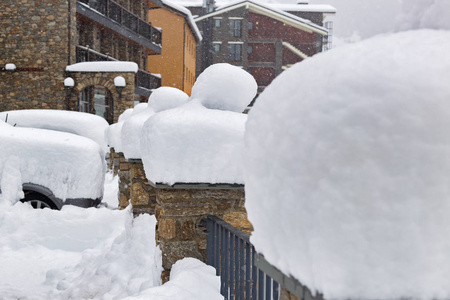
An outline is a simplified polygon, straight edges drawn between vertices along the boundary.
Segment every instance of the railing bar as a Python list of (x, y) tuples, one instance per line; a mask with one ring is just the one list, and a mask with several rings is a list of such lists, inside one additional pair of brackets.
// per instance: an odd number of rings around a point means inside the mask
[(220, 271), (221, 277), (221, 294), (227, 299), (226, 295), (224, 294), (226, 293), (225, 284), (226, 278), (225, 273), (226, 269), (225, 264), (225, 256), (226, 258), (225, 251), (226, 247), (225, 246), (225, 229), (222, 225), (221, 227), (221, 252), (220, 250), (221, 258), (221, 273)]
[(243, 290), (245, 283), (245, 282), (244, 278), (240, 276), (242, 268), (245, 266), (242, 262), (242, 258), (244, 254), (242, 250), (241, 249), (242, 241), (236, 235), (235, 237), (235, 262), (236, 266), (235, 269), (236, 289), (235, 293), (236, 295), (236, 299), (242, 299), (241, 294), (241, 290)]
[(206, 247), (207, 253), (207, 264), (210, 265), (214, 266), (214, 254), (215, 256), (214, 241), (215, 237), (216, 237), (214, 233), (214, 223), (209, 219), (206, 220), (207, 224), (207, 249)]
[[(245, 281), (246, 279), (245, 288), (245, 292), (246, 298), (250, 298), (251, 292), (251, 269), (252, 263), (250, 253), (250, 244), (246, 243), (244, 243), (241, 239), (242, 247), (246, 246), (245, 247), (245, 256), (246, 262), (245, 269)], [(241, 296), (242, 294), (242, 299), (244, 299), (243, 290), (242, 288)], [(241, 272), (244, 272), (243, 268)], [(241, 263), (243, 258), (242, 256), (241, 261)], [(242, 277), (242, 273), (241, 274)]]
[(265, 277), (263, 271), (258, 269), (258, 300), (264, 300), (264, 293)]
[(229, 239), (230, 247), (229, 245), (230, 252), (228, 264), (229, 264), (229, 274), (230, 282), (229, 280), (230, 296), (230, 300), (235, 300), (235, 262), (236, 264), (235, 251), (236, 246), (235, 243), (235, 237), (233, 233), (230, 233), (230, 241)]
[(273, 300), (279, 300), (279, 286), (278, 281), (277, 283), (274, 279), (273, 282)]
[(223, 267), (224, 269), (224, 276), (225, 290), (226, 294), (225, 296), (225, 300), (228, 300), (229, 298), (229, 231), (224, 228), (225, 234), (224, 241), (225, 239), (224, 248), (224, 254), (225, 258)]
[(256, 300), (257, 298), (257, 269), (255, 265), (255, 251), (254, 247), (249, 245), (251, 248), (251, 259), (252, 277), (252, 299)]
[(272, 278), (268, 275), (266, 273), (265, 278), (266, 295), (265, 298), (267, 300), (271, 300), (272, 292), (271, 287), (272, 289)]

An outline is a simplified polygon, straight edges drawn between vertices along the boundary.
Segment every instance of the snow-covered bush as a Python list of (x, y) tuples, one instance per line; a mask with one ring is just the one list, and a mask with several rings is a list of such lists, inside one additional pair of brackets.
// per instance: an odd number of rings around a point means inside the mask
[(246, 208), (255, 229), (251, 239), (258, 251), (284, 272), (294, 276), (313, 290), (322, 291), (326, 299), (450, 299), (450, 200), (450, 84), (450, 58), (447, 48), (450, 44), (450, 31), (419, 30), (377, 37), (330, 51), (310, 58), (284, 72), (262, 93), (249, 115), (246, 131)]
[(105, 138), (105, 131), (108, 126), (107, 121), (102, 117), (87, 113), (81, 112), (59, 110), (41, 109), (32, 109), (30, 110), (17, 110), (0, 112), (0, 121), (3, 122), (7, 119), (7, 123), (21, 127), (26, 127), (46, 129), (67, 132), (75, 134), (89, 138), (95, 141), (102, 147), (103, 151), (108, 152), (108, 149)]
[(188, 103), (156, 114), (145, 122), (142, 129), (142, 158), (147, 178), (153, 182), (173, 184), (178, 182), (193, 183), (243, 183), (243, 140), (244, 128), (247, 116), (236, 111), (241, 112), (251, 101), (256, 93), (257, 86), (253, 77), (241, 69), (227, 64), (218, 64), (208, 68), (200, 75), (193, 88), (192, 95)]

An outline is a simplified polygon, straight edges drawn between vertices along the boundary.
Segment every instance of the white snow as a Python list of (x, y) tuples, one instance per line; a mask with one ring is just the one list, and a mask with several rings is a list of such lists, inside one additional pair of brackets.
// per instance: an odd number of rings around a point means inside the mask
[[(156, 220), (154, 216), (142, 215), (134, 219), (129, 208), (122, 210), (111, 210), (104, 207), (84, 209), (73, 206), (64, 206), (61, 211), (32, 209), (30, 205), (18, 202), (13, 206), (2, 206), (0, 213), (0, 292), (1, 300), (34, 299), (38, 300), (51, 299), (149, 299), (151, 294), (153, 299), (197, 299), (201, 300), (222, 299), (219, 292), (219, 279), (212, 268), (194, 259), (187, 259), (177, 262), (173, 267), (170, 281), (160, 287), (161, 261), (161, 252), (155, 244), (155, 228)], [(117, 180), (108, 174), (104, 190), (117, 190)], [(104, 200), (108, 203), (118, 203), (117, 195), (105, 193)], [(0, 204), (10, 200), (4, 192), (0, 197)]]
[(117, 152), (122, 152), (121, 133), (124, 122), (127, 119), (132, 115), (134, 110), (133, 108), (129, 108), (124, 111), (118, 118), (118, 122), (110, 125), (105, 131), (106, 141), (109, 147), (113, 148)]
[(114, 85), (117, 87), (124, 87), (126, 86), (126, 82), (124, 77), (120, 76), (118, 76), (114, 78)]
[[(103, 187), (106, 165), (103, 152), (98, 144), (92, 140), (84, 137), (68, 133), (42, 129), (13, 127), (0, 121), (0, 148), (2, 152), (0, 159), (0, 185), (3, 191), (6, 185), (20, 186), (24, 183), (31, 183), (43, 186), (51, 190), (55, 196), (63, 200), (70, 198), (86, 198), (95, 199), (101, 197), (103, 193)], [(14, 178), (10, 178), (11, 172), (15, 173)]]
[(142, 127), (145, 121), (154, 114), (158, 112), (173, 108), (182, 104), (186, 103), (189, 96), (181, 90), (170, 87), (160, 87), (152, 92), (148, 104), (144, 103), (141, 106), (146, 108), (138, 111), (137, 113), (133, 113), (131, 117), (124, 121), (120, 134), (121, 140), (120, 144), (122, 145), (121, 151), (124, 153), (125, 158), (141, 158), (141, 143)]
[(73, 78), (69, 77), (68, 77), (64, 79), (64, 86), (67, 87), (74, 87), (75, 84)]
[(67, 72), (132, 72), (137, 73), (138, 69), (138, 65), (134, 62), (118, 61), (97, 61), (93, 62), (83, 62), (70, 65), (67, 66), (66, 69)]
[(262, 94), (250, 112), (246, 130), (246, 208), (255, 229), (251, 239), (257, 250), (284, 272), (292, 275), (313, 290), (322, 291), (326, 299), (450, 299), (450, 217), (450, 200), (450, 136), (447, 131), (450, 126), (450, 86), (447, 80), (450, 76), (450, 31), (419, 30), (381, 36), (343, 47), (310, 58), (282, 73)]
[(109, 151), (105, 138), (105, 130), (109, 125), (105, 119), (99, 116), (87, 113), (70, 111), (43, 109), (32, 109), (30, 110), (17, 110), (0, 112), (0, 121), (3, 122), (7, 119), (7, 123), (21, 127), (28, 127), (46, 129), (66, 132), (75, 134), (86, 137), (93, 140), (99, 144), (105, 153)]
[(142, 128), (141, 147), (142, 159), (147, 177), (151, 182), (172, 184), (181, 182), (188, 183), (243, 183), (243, 140), (244, 128), (247, 116), (240, 113), (251, 101), (256, 93), (257, 85), (252, 76), (240, 68), (225, 64), (217, 64), (206, 69), (198, 78), (193, 88), (191, 97), (187, 104), (155, 114), (145, 122)]
[(196, 24), (190, 11), (190, 10), (181, 5), (178, 4), (173, 1), (167, 0), (162, 0), (162, 3), (167, 6), (168, 6), (186, 16), (190, 26), (193, 32), (194, 32), (198, 42), (202, 42), (202, 35)]
[(12, 71), (16, 70), (16, 65), (12, 63), (7, 63), (5, 66), (5, 70)]
[(242, 113), (256, 94), (257, 86), (256, 82), (250, 74), (237, 67), (224, 63), (212, 65), (203, 71), (199, 76), (192, 89), (191, 99), (199, 100), (206, 108), (232, 111)]

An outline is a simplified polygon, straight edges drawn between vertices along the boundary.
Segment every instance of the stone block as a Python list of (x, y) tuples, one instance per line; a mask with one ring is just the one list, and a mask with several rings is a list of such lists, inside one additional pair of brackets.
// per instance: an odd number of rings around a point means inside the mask
[(174, 238), (177, 236), (176, 223), (176, 219), (162, 219), (158, 220), (158, 227), (159, 237), (160, 239), (169, 240)]
[(182, 241), (178, 242), (161, 242), (160, 245), (162, 253), (162, 265), (165, 270), (170, 270), (173, 264), (177, 261), (186, 257), (192, 257), (204, 261), (205, 259), (198, 249), (197, 243), (194, 241)]
[(229, 211), (231, 212), (226, 212), (223, 216), (223, 220), (231, 225), (236, 228), (247, 233), (252, 232), (253, 230), (253, 226), (249, 220), (248, 221), (247, 213), (244, 211)]
[(149, 196), (147, 192), (144, 188), (143, 189), (142, 183), (137, 182), (139, 183), (134, 183), (131, 185), (130, 194), (131, 201), (132, 205), (148, 205), (149, 203)]
[(195, 233), (194, 222), (191, 220), (187, 220), (181, 224), (181, 239), (184, 240), (192, 240), (194, 237)]

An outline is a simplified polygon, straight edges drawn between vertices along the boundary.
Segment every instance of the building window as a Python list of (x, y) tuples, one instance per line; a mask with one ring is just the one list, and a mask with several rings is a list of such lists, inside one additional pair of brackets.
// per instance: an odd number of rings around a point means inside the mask
[(253, 22), (248, 22), (248, 29), (251, 30), (253, 29)]
[(221, 19), (214, 19), (215, 28), (216, 27), (220, 27), (221, 25)]
[(252, 45), (248, 45), (247, 52), (249, 54), (253, 52), (253, 46)]
[(221, 43), (215, 43), (213, 44), (214, 48), (215, 53), (216, 52), (220, 52), (221, 48)]
[(230, 19), (230, 36), (235, 37), (240, 37), (241, 35), (241, 20), (239, 19)]
[(242, 53), (242, 44), (229, 44), (229, 57), (230, 61), (241, 61)]

